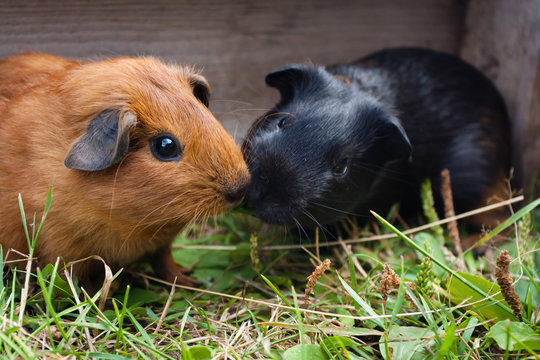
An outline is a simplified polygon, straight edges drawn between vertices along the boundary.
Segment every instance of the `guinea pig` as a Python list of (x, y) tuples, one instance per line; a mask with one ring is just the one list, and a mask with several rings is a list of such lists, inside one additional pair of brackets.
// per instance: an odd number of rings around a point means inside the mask
[[(294, 65), (286, 66), (267, 75), (266, 84), (279, 90), (282, 99), (251, 126), (242, 147), (252, 178), (245, 201), (264, 222), (311, 227), (337, 223), (346, 216), (355, 214), (360, 221), (370, 216), (369, 210), (374, 210), (384, 216), (393, 204), (401, 201), (401, 210), (411, 215), (420, 209), (419, 184), (426, 178), (431, 179), (437, 207), (441, 208), (440, 175), (442, 169), (449, 168), (456, 212), (462, 212), (485, 204), (494, 196), (503, 197), (506, 193), (506, 184), (510, 163), (510, 128), (504, 102), (492, 83), (476, 69), (453, 55), (421, 48), (397, 48), (378, 51), (355, 62), (326, 67)], [(485, 218), (479, 218), (473, 222), (490, 222)]]
[[(193, 283), (175, 263), (171, 253), (171, 244), (178, 232), (195, 220), (227, 211), (241, 202), (249, 184), (249, 172), (239, 147), (208, 110), (209, 88), (207, 81), (191, 68), (165, 64), (152, 57), (136, 58), (117, 58), (96, 62), (73, 61), (50, 55), (33, 53), (15, 56), (0, 60), (0, 227), (0, 241), (5, 255), (10, 248), (27, 254), (28, 249), (16, 196), (21, 193), (29, 223), (34, 213), (40, 214), (44, 206), (48, 189), (54, 183), (52, 204), (36, 246), (35, 254), (40, 265), (55, 262), (59, 256), (67, 263), (97, 254), (114, 269), (142, 260), (149, 260), (156, 274), (163, 279), (189, 285)], [(102, 265), (92, 261), (78, 263), (74, 272), (81, 285), (93, 288), (102, 276)]]

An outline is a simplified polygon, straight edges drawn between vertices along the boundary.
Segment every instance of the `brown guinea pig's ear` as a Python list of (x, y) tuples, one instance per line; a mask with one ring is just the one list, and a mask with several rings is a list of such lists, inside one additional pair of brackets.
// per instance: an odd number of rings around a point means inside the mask
[(87, 171), (96, 171), (105, 169), (117, 163), (126, 155), (129, 145), (129, 132), (136, 122), (136, 116), (130, 112), (121, 112), (117, 110), (105, 110), (92, 119), (86, 131), (83, 135), (73, 146), (66, 157), (64, 161), (65, 166), (71, 169)]
[(202, 103), (207, 107), (209, 106), (210, 91), (210, 87), (208, 82), (203, 76), (199, 75), (194, 75), (190, 81), (193, 91), (194, 96)]

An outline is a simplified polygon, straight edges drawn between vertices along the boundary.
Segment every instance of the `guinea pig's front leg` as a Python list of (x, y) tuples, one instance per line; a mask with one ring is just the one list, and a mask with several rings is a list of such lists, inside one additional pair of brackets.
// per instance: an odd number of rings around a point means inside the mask
[(170, 245), (165, 248), (160, 249), (150, 256), (150, 263), (156, 274), (160, 278), (166, 281), (173, 283), (176, 277), (176, 283), (185, 286), (197, 287), (201, 285), (199, 281), (188, 276), (185, 274), (191, 272), (191, 268), (183, 268), (178, 266), (175, 262), (172, 255), (172, 247)]

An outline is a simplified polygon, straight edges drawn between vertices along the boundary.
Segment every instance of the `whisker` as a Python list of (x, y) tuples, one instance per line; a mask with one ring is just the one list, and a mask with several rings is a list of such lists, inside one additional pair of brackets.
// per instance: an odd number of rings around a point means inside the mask
[(213, 111), (214, 114), (219, 115), (225, 115), (234, 114), (239, 112), (248, 111), (260, 112), (267, 111), (267, 109), (257, 108), (239, 108), (241, 109), (236, 109), (228, 111)]
[(293, 216), (292, 218), (296, 224), (298, 229), (299, 229), (300, 241), (301, 239), (301, 234), (300, 229), (303, 232), (306, 237), (306, 241), (307, 240), (309, 241), (310, 239), (308, 234), (297, 219)]
[(145, 220), (153, 214), (158, 211), (164, 208), (166, 208), (175, 201), (182, 196), (186, 194), (184, 193), (180, 194), (168, 202), (161, 205), (155, 208), (149, 212), (135, 224), (126, 238), (125, 242), (126, 241), (132, 236), (132, 234), (142, 226), (147, 225), (141, 229), (143, 230), (156, 223), (158, 221), (150, 222), (150, 225), (144, 223)]
[(322, 207), (333, 211), (347, 215), (363, 217), (369, 218), (369, 216), (360, 214), (359, 213), (355, 213), (342, 210), (320, 203), (312, 201), (309, 202), (309, 203), (314, 205)]
[(303, 213), (315, 222), (317, 226), (318, 227), (322, 230), (323, 234), (324, 235), (326, 240), (326, 234), (328, 234), (333, 238), (331, 239), (336, 240), (335, 236), (324, 226), (310, 213), (306, 210), (303, 210)]
[[(405, 172), (389, 169), (382, 165), (360, 161), (357, 158), (353, 164), (373, 174), (376, 174), (382, 178), (387, 179), (394, 180), (394, 181), (406, 184), (413, 184), (416, 182), (406, 179), (411, 177)], [(381, 170), (385, 170), (385, 174), (380, 174)]]
[[(180, 198), (182, 197), (190, 194), (190, 190), (185, 190), (184, 192), (180, 193), (174, 197), (174, 198), (163, 204), (155, 208), (146, 215), (141, 219), (139, 221), (134, 227), (132, 231), (136, 229), (138, 226), (143, 225), (151, 225), (155, 224), (155, 222), (145, 223), (144, 222), (149, 216), (160, 210), (164, 210), (165, 209), (176, 201)], [(161, 220), (165, 220), (172, 219), (176, 218), (176, 216), (169, 218), (161, 218), (156, 222), (161, 222)]]
[[(238, 100), (224, 99), (213, 99), (212, 102), (228, 103), (239, 104), (248, 106), (252, 106), (255, 104), (251, 104), (253, 103)], [(262, 110), (264, 110), (263, 108)]]

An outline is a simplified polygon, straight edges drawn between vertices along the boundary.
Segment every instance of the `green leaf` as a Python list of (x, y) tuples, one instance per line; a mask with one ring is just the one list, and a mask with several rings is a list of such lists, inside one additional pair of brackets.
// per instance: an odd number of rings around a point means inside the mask
[[(152, 303), (159, 302), (164, 296), (159, 294), (154, 291), (147, 290), (140, 288), (132, 288), (129, 293), (129, 297), (127, 302), (127, 306), (131, 308), (132, 307), (136, 307)], [(124, 298), (124, 294), (120, 293), (114, 296), (118, 301), (123, 302)]]
[(455, 333), (456, 329), (455, 323), (451, 323), (446, 329), (446, 333), (444, 339), (444, 340), (439, 350), (439, 358), (441, 358), (447, 355), (456, 339)]
[(471, 341), (471, 336), (472, 336), (475, 329), (475, 327), (478, 323), (479, 322), (477, 318), (473, 316), (471, 316), (466, 320), (461, 323), (458, 328), (458, 329), (462, 329), (467, 328), (464, 332), (463, 330), (461, 337), (462, 339), (463, 340), (459, 342), (459, 346), (458, 353), (461, 354), (465, 351), (466, 345), (467, 344)]
[(283, 353), (283, 360), (325, 360), (329, 358), (326, 355), (321, 349), (319, 345), (311, 344), (301, 344), (290, 348)]
[[(467, 299), (466, 303), (475, 303), (469, 310), (479, 314), (486, 320), (494, 319), (501, 320), (509, 319), (512, 320), (517, 320), (509, 308), (501, 302), (504, 301), (500, 293), (493, 297), (498, 302), (488, 302), (476, 303), (485, 298), (485, 296), (473, 289), (470, 285), (466, 284), (459, 278), (453, 276), (448, 279), (447, 285), (451, 301), (457, 304), (461, 303)], [(460, 272), (461, 277), (486, 293), (492, 295), (500, 291), (500, 287), (496, 284), (477, 276)]]
[(381, 338), (379, 347), (382, 354), (385, 359), (414, 360), (421, 360), (430, 358), (431, 354), (424, 347), (432, 347), (435, 343), (434, 339), (435, 335), (433, 331), (418, 327), (408, 326), (402, 326), (392, 325), (387, 335), (388, 347), (392, 349), (391, 354), (387, 354), (385, 345), (384, 336)]
[[(340, 318), (339, 321), (347, 327), (354, 327), (355, 321), (354, 319), (350, 318)], [(334, 310), (337, 314), (346, 315), (352, 315), (353, 314), (346, 309), (339, 307), (337, 308), (334, 309)]]
[(193, 346), (188, 348), (184, 351), (182, 351), (181, 358), (183, 360), (203, 360), (212, 359), (212, 353), (211, 351), (208, 347), (200, 345), (198, 346)]
[[(218, 268), (223, 269), (229, 266), (231, 262), (230, 252), (226, 251), (207, 251), (198, 261), (196, 267), (199, 268)], [(183, 250), (181, 254), (181, 257), (183, 257)]]
[(525, 265), (523, 265), (523, 269), (526, 275), (531, 275), (531, 277), (525, 277), (521, 278), (516, 282), (514, 284), (515, 291), (518, 296), (523, 302), (530, 297), (530, 302), (534, 304), (538, 304), (540, 295), (540, 290), (534, 285), (538, 285), (537, 284), (531, 274), (527, 269)]
[(208, 286), (212, 286), (212, 291), (223, 292), (228, 292), (230, 289), (243, 283), (242, 279), (252, 279), (256, 274), (252, 269), (250, 265), (235, 268), (234, 270), (227, 270), (226, 267), (206, 268), (200, 268), (197, 266), (191, 275), (192, 277), (201, 281)]
[[(219, 267), (224, 268), (230, 264), (230, 255), (228, 251), (216, 251), (204, 249), (175, 249), (171, 252), (176, 263), (183, 267), (190, 267), (194, 265), (197, 267)], [(208, 245), (213, 242), (223, 243), (222, 235), (212, 236), (206, 238), (194, 240), (185, 238), (180, 234), (175, 240), (174, 244), (179, 245)]]
[(527, 324), (520, 322), (513, 322), (505, 320), (506, 321), (500, 321), (491, 327), (491, 328), (485, 336), (494, 339), (501, 348), (511, 351), (520, 350), (540, 350), (540, 335), (535, 333), (533, 329)]
[(53, 264), (48, 264), (42, 269), (41, 273), (44, 278), (51, 278), (54, 282), (50, 295), (52, 298), (56, 297), (60, 297), (62, 301), (70, 298), (72, 294), (71, 289), (68, 282), (64, 280), (60, 277), (55, 275), (53, 280), (53, 275), (55, 272), (55, 267)]
[[(147, 309), (143, 307), (132, 307), (134, 308), (130, 308), (129, 311), (132, 314), (138, 316), (142, 316), (147, 315)], [(134, 290), (131, 291), (134, 292)]]

